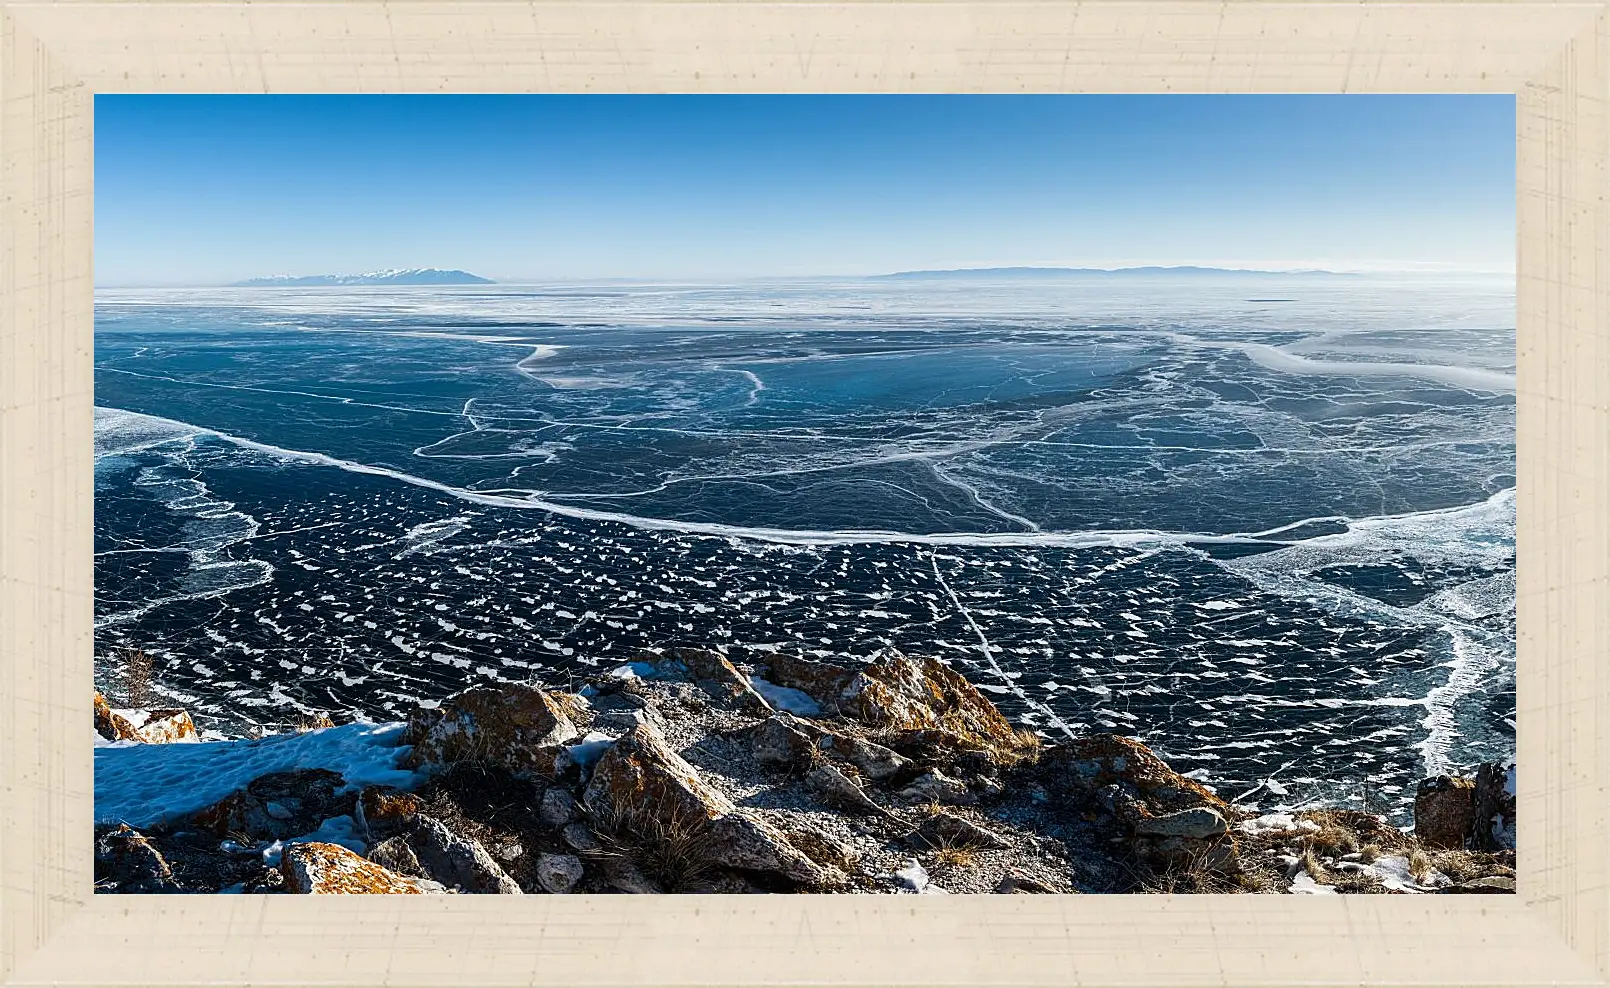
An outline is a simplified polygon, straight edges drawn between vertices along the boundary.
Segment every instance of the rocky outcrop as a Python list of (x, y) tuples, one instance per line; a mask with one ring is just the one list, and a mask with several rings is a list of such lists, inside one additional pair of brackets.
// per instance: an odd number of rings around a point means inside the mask
[(96, 691), (94, 695), (93, 708), (95, 732), (103, 738), (110, 741), (122, 740), (109, 704), (100, 692)]
[(434, 890), (418, 881), (395, 873), (374, 862), (366, 860), (342, 846), (328, 843), (301, 843), (288, 846), (282, 855), (280, 869), (284, 878), (285, 891), (297, 894), (419, 894)]
[(657, 730), (644, 724), (630, 731), (599, 760), (585, 789), (585, 802), (595, 815), (645, 840), (662, 845), (676, 841), (696, 849), (697, 855), (709, 861), (740, 869), (770, 872), (804, 883), (824, 883), (831, 878), (789, 842), (781, 832), (761, 820), (740, 812), (730, 800), (702, 779), (698, 771), (669, 747)]
[(1173, 770), (1139, 741), (1117, 735), (1101, 734), (1079, 738), (1047, 748), (1038, 759), (1035, 773), (1053, 798), (1068, 802), (1084, 802), (1093, 797), (1132, 822), (1143, 816), (1158, 816), (1198, 806), (1224, 811), (1226, 803), (1209, 788)]
[[(599, 676), (574, 695), (526, 685), (477, 686), (409, 719), (396, 757), (420, 768), (405, 786), (352, 786), (326, 767), (267, 773), (206, 809), (139, 832), (104, 824), (97, 829), (96, 888), (106, 891), (374, 892), (512, 894), (852, 891), (895, 893), (1212, 892), (1512, 892), (1514, 807), (1501, 766), (1484, 767), (1473, 780), (1428, 780), (1416, 802), (1418, 837), (1373, 814), (1340, 810), (1255, 814), (1174, 770), (1138, 739), (1098, 733), (1051, 745), (1014, 728), (980, 691), (939, 661), (887, 652), (865, 665), (836, 665), (788, 655), (682, 649)], [(96, 730), (120, 728), (105, 700), (96, 703)], [(778, 700), (774, 707), (749, 699), (746, 688)]]
[(129, 741), (154, 744), (195, 741), (200, 739), (189, 712), (179, 708), (146, 709), (140, 708), (112, 709), (101, 693), (95, 692), (94, 697), (94, 727), (97, 734), (109, 741)]
[(989, 700), (960, 674), (933, 657), (913, 658), (890, 651), (856, 674), (839, 694), (839, 707), (864, 722), (897, 730), (938, 730), (950, 735), (963, 746), (988, 749), (1017, 746), (1018, 738), (1015, 729)]
[(1481, 764), (1474, 779), (1473, 812), (1471, 843), (1476, 850), (1491, 852), (1507, 849), (1513, 850), (1516, 824), (1516, 798), (1508, 790), (1509, 772), (1503, 765), (1495, 762)]
[(121, 892), (136, 893), (167, 893), (183, 891), (173, 879), (173, 871), (166, 859), (144, 835), (124, 824), (101, 836), (96, 843), (97, 882), (107, 882)]
[(1423, 779), (1417, 788), (1414, 805), (1415, 835), (1425, 846), (1442, 849), (1456, 849), (1465, 847), (1475, 828), (1475, 782), (1470, 779), (1446, 775)]
[(785, 653), (743, 652), (767, 681), (788, 688), (800, 690), (819, 704), (825, 713), (837, 713), (839, 699), (856, 675), (855, 670), (835, 664), (816, 661)]
[(355, 819), (373, 841), (380, 841), (409, 829), (415, 824), (424, 807), (423, 801), (416, 794), (388, 786), (369, 786), (362, 789), (356, 800)]
[(403, 741), (413, 746), (412, 761), (417, 766), (440, 768), (464, 762), (488, 763), (520, 776), (547, 777), (555, 773), (555, 760), (563, 745), (576, 739), (580, 733), (567, 712), (578, 702), (536, 687), (520, 684), (501, 684), (471, 688), (434, 709), (420, 710), (409, 718)]
[(674, 648), (667, 651), (666, 656), (669, 661), (677, 663), (695, 685), (715, 699), (741, 708), (769, 714), (771, 707), (756, 691), (745, 674), (739, 671), (724, 655), (711, 649), (691, 648)]
[(488, 894), (522, 894), (522, 890), (477, 839), (451, 831), (439, 821), (427, 816), (421, 816), (406, 838), (415, 859), (425, 874), (446, 886), (465, 892)]
[(1422, 779), (1417, 788), (1414, 803), (1415, 835), (1425, 847), (1437, 849), (1465, 849), (1489, 853), (1513, 850), (1516, 812), (1515, 797), (1508, 791), (1509, 771), (1504, 765), (1494, 762), (1479, 764), (1473, 777), (1440, 775)]

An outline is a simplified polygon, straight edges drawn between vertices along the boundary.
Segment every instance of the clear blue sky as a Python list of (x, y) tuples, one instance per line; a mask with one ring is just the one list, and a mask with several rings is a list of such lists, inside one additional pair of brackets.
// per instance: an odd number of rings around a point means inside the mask
[(267, 274), (343, 273), (393, 267), (461, 268), (505, 281), (608, 277), (687, 278), (874, 273), (919, 268), (1015, 265), (1189, 264), (1276, 267), (1513, 269), (1514, 256), (1514, 106), (1508, 96), (96, 96), (95, 275), (99, 285), (214, 284)]

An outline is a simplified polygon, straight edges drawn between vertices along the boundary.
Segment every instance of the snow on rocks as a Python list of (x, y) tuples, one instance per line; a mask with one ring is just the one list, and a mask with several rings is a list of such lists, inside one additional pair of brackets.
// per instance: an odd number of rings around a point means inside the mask
[(775, 684), (758, 677), (750, 679), (750, 685), (769, 706), (777, 710), (800, 716), (820, 716), (823, 712), (819, 703), (802, 690)]
[(1292, 879), (1289, 891), (1292, 894), (1323, 895), (1333, 895), (1338, 894), (1334, 886), (1319, 884), (1307, 870), (1298, 870)]
[(893, 877), (908, 891), (920, 893), (929, 885), (930, 877), (927, 871), (919, 861), (913, 858), (906, 860), (901, 868), (893, 873)]
[(94, 693), (94, 724), (97, 735), (109, 742), (125, 741), (152, 744), (161, 744), (181, 742), (192, 743), (200, 740), (193, 722), (187, 711), (181, 709), (111, 708), (100, 692)]
[(350, 787), (381, 783), (411, 789), (418, 780), (416, 773), (400, 765), (409, 749), (399, 746), (404, 725), (354, 724), (297, 734), (278, 735), (252, 740), (221, 741), (178, 745), (141, 745), (100, 747), (94, 751), (96, 823), (126, 823), (138, 829), (176, 819), (220, 801), (260, 777), (277, 772), (322, 768), (338, 772)]
[(1299, 820), (1290, 813), (1277, 812), (1242, 820), (1235, 826), (1237, 831), (1255, 836), (1276, 833), (1301, 832), (1306, 831), (1311, 832), (1320, 830), (1320, 825), (1310, 820)]

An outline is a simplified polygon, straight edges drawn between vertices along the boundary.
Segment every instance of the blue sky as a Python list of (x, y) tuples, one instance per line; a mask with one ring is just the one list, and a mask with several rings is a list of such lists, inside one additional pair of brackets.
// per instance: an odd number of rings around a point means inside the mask
[(393, 267), (458, 267), (501, 280), (856, 275), (912, 269), (1012, 265), (1116, 266), (1142, 264), (1399, 269), (1513, 270), (1514, 259), (1514, 106), (1505, 96), (113, 96), (95, 97), (96, 282), (100, 285), (216, 284), (266, 274), (343, 273)]

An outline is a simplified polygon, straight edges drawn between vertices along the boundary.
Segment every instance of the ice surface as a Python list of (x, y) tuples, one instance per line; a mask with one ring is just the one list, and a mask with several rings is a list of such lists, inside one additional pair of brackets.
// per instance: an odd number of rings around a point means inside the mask
[(742, 286), (615, 284), (386, 290), (100, 292), (97, 297), (97, 625), (103, 675), (119, 646), (147, 648), (161, 691), (212, 729), (281, 724), (314, 710), (345, 710), (389, 721), (480, 681), (537, 681), (560, 687), (655, 645), (776, 647), (823, 658), (864, 657), (890, 645), (952, 661), (1023, 725), (1044, 732), (1115, 730), (1161, 746), (1192, 776), (1280, 811), (1332, 799), (1405, 813), (1420, 774), (1513, 751), (1514, 283), (1362, 278), (1285, 285), (1275, 306), (1266, 283), (1020, 285), (799, 282)]

